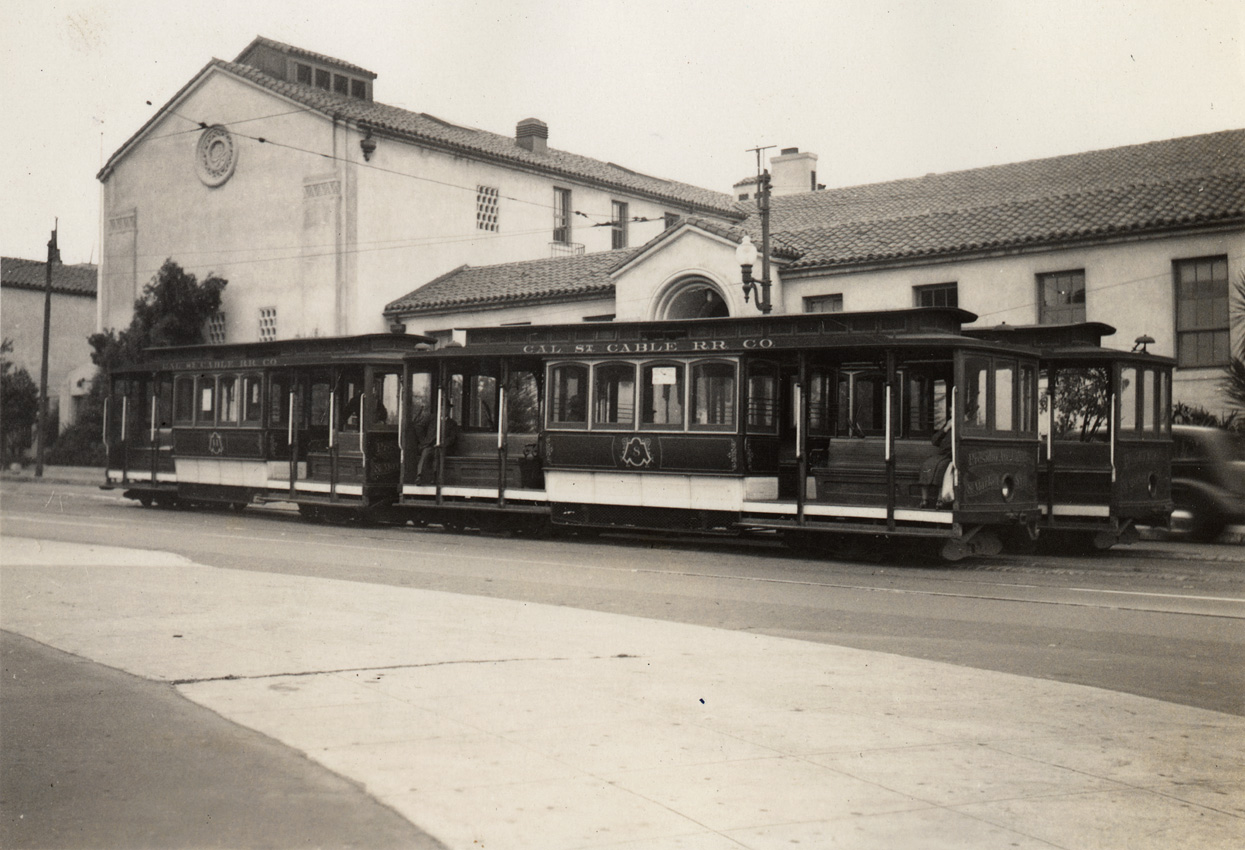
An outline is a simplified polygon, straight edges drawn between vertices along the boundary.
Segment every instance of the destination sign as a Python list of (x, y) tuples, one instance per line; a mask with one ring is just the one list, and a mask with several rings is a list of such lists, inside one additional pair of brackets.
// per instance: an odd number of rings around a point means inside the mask
[(522, 354), (568, 355), (623, 354), (707, 353), (734, 350), (767, 350), (775, 347), (775, 341), (768, 338), (750, 338), (739, 340), (670, 340), (648, 341), (564, 343), (533, 343), (522, 346)]

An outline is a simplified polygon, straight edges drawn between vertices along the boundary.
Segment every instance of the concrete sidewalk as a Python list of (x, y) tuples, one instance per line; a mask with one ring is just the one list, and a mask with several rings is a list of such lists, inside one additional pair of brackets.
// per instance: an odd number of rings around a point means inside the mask
[(300, 751), (351, 780), (453, 848), (774, 848), (1021, 847), (1236, 848), (1245, 834), (1245, 719), (1112, 692), (818, 644), (572, 609), (444, 593), (205, 567), (174, 556), (5, 538), (0, 626), (46, 644), (151, 679), (175, 682), (186, 697)]

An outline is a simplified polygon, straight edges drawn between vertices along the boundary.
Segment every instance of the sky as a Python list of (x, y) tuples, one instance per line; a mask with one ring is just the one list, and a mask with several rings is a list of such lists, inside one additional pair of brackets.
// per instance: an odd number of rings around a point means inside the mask
[(755, 172), (755, 146), (795, 147), (818, 154), (818, 179), (831, 187), (856, 185), (1245, 127), (1245, 3), (1240, 0), (781, 0), (624, 0), (451, 0), (352, 0), (348, 3), (217, 0), (5, 0), (0, 6), (0, 67), (3, 71), (0, 179), (0, 255), (42, 260), (54, 224), (64, 263), (99, 259), (99, 170), (105, 160), (213, 57), (233, 60), (258, 34), (347, 61), (376, 72), (375, 100), (508, 136), (523, 117), (547, 122), (550, 146), (720, 191)]

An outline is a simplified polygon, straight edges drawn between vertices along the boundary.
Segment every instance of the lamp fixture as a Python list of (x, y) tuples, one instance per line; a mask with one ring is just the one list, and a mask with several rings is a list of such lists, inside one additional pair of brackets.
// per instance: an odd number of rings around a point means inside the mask
[(758, 168), (756, 199), (761, 226), (761, 236), (762, 242), (760, 253), (762, 267), (760, 280), (753, 278), (752, 272), (758, 253), (757, 247), (753, 244), (749, 235), (745, 235), (736, 250), (736, 259), (741, 268), (741, 277), (744, 297), (746, 304), (752, 295), (756, 294), (756, 305), (762, 314), (769, 314), (772, 309), (770, 297), (771, 284), (770, 273), (770, 200), (771, 177), (768, 171), (760, 169), (762, 148), (756, 148)]
[(1148, 353), (1146, 346), (1149, 344), (1153, 344), (1157, 341), (1148, 335), (1144, 334), (1136, 338), (1134, 346), (1132, 350), (1134, 352)]
[(373, 137), (371, 127), (366, 125), (362, 128), (365, 130), (365, 137), (360, 140), (360, 145), (365, 161), (370, 161), (370, 157), (375, 151), (377, 147), (377, 142)]

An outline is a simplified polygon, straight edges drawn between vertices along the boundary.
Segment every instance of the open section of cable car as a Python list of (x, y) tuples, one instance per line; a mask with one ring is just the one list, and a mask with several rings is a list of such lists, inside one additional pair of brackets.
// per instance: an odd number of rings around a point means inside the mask
[(1004, 326), (966, 331), (974, 337), (1014, 343), (1037, 349), (1040, 359), (1040, 428), (1042, 448), (1038, 482), (1042, 515), (1039, 525), (1043, 541), (1055, 547), (1073, 543), (1099, 549), (1138, 540), (1137, 525), (1166, 527), (1172, 510), (1171, 477), (1171, 393), (1172, 359), (1148, 353), (1142, 338), (1131, 352), (1102, 347), (1102, 338), (1116, 332), (1112, 326), (1093, 322), (1061, 325)]

